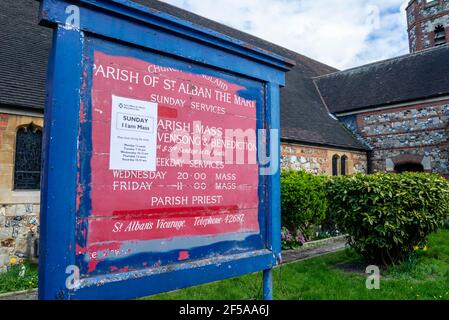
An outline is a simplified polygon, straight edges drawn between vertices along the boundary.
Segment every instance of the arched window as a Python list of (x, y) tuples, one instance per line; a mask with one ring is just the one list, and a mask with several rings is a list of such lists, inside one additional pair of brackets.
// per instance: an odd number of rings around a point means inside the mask
[(345, 155), (341, 157), (341, 175), (347, 175), (347, 165), (348, 159), (346, 155)]
[(334, 176), (338, 176), (339, 174), (339, 163), (340, 157), (338, 155), (334, 155), (332, 159), (332, 175)]
[(29, 125), (21, 127), (17, 130), (16, 139), (15, 159), (14, 176), (14, 190), (40, 190), (41, 159), (42, 139), (42, 130), (32, 123)]
[(435, 36), (435, 46), (442, 45), (446, 43), (446, 36), (445, 29), (443, 25), (439, 25), (435, 27), (435, 32), (434, 30)]

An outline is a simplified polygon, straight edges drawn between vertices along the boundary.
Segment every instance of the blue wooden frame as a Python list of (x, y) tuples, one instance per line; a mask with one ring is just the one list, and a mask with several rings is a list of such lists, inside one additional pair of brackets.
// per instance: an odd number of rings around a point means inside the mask
[[(40, 18), (41, 24), (54, 29), (53, 44), (48, 71), (47, 96), (45, 114), (42, 191), (41, 200), (41, 251), (39, 271), (39, 299), (119, 299), (139, 297), (264, 270), (269, 270), (279, 263), (281, 251), (280, 236), (280, 191), (279, 172), (264, 178), (268, 197), (263, 201), (267, 214), (265, 249), (184, 263), (174, 265), (168, 273), (164, 267), (94, 276), (82, 279), (83, 287), (77, 290), (69, 290), (66, 286), (66, 267), (76, 264), (75, 250), (76, 246), (77, 176), (79, 172), (78, 156), (80, 124), (79, 114), (83, 79), (83, 54), (86, 40), (92, 38), (104, 39), (110, 42), (142, 49), (206, 67), (263, 83), (265, 88), (265, 110), (264, 128), (280, 130), (279, 107), (279, 90), (285, 80), (285, 73), (294, 65), (292, 61), (249, 45), (240, 41), (158, 11), (152, 10), (125, 0), (41, 0)], [(80, 9), (80, 26), (66, 26), (67, 15), (66, 8), (74, 4)], [(276, 146), (280, 148), (279, 136)], [(115, 22), (111, 28), (111, 18)]]

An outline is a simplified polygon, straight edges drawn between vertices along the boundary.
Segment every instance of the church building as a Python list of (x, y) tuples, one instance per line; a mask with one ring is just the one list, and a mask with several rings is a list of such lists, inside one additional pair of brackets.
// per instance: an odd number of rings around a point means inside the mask
[(448, 132), (449, 102), (449, 30), (449, 0), (412, 0), (407, 8), (408, 28), (411, 54), (363, 66), (318, 77), (314, 79), (323, 102), (331, 113), (349, 128), (360, 140), (369, 146), (368, 158), (369, 172), (391, 172), (418, 171), (435, 172), (449, 178), (449, 147)]

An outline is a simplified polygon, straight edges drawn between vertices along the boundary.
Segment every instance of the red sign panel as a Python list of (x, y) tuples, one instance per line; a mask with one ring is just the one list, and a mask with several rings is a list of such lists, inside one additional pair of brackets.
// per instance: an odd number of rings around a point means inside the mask
[(257, 118), (256, 113), (256, 101), (243, 98), (240, 92), (247, 89), (222, 79), (152, 64), (136, 58), (112, 56), (95, 50), (91, 93), (92, 107), (91, 204), (92, 212), (88, 222), (87, 251), (107, 242), (139, 241), (172, 239), (182, 237), (221, 235), (233, 233), (259, 233), (258, 208), (258, 173), (256, 135)]

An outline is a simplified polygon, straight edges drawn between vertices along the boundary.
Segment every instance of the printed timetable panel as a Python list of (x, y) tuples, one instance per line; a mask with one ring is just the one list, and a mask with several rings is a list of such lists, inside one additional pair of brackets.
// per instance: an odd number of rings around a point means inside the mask
[(91, 58), (85, 69), (85, 85), (89, 87), (90, 97), (84, 101), (81, 113), (79, 194), (76, 200), (84, 205), (78, 205), (77, 222), (78, 240), (76, 254), (83, 275), (125, 271), (184, 262), (215, 256), (263, 249), (265, 213), (261, 205), (266, 189), (259, 177), (258, 148), (258, 130), (262, 125), (264, 87), (262, 83), (159, 56), (136, 49), (123, 48), (98, 40), (91, 40), (86, 50)]

